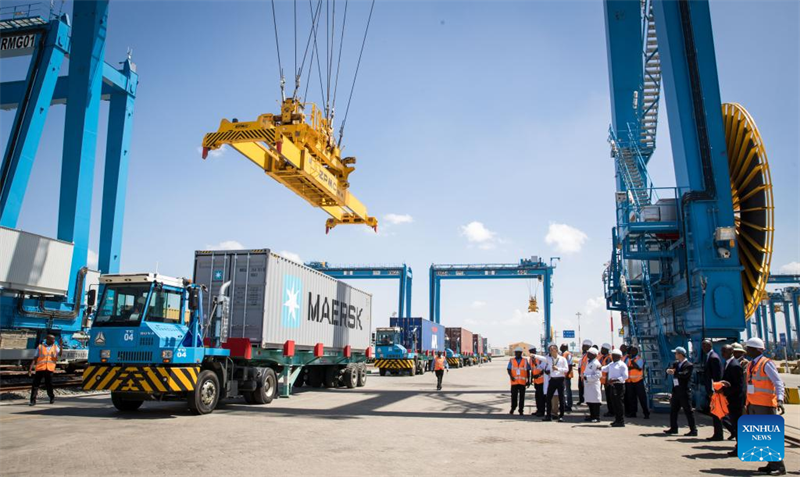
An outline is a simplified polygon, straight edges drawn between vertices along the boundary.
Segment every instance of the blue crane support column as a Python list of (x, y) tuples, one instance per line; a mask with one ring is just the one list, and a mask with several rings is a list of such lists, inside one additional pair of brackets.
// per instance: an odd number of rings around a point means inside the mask
[(762, 338), (765, 344), (765, 348), (769, 348), (769, 342), (770, 344), (769, 335), (769, 325), (768, 327), (769, 322), (767, 314), (767, 306), (761, 303), (759, 306), (761, 318), (762, 328), (763, 333)]
[(788, 356), (794, 356), (794, 351), (792, 341), (791, 309), (790, 304), (786, 297), (784, 293), (780, 293), (782, 306), (784, 317), (785, 322), (787, 350)]
[(122, 231), (127, 184), (129, 153), (134, 105), (138, 78), (130, 58), (125, 61), (121, 72), (125, 81), (125, 90), (112, 93), (110, 100), (109, 119), (104, 178), (98, 268), (103, 273), (119, 273), (122, 238)]
[(748, 339), (752, 338), (752, 324), (753, 326), (752, 320), (750, 320), (746, 322), (745, 328), (746, 334), (746, 338)]
[(662, 80), (668, 115), (676, 183), (681, 193), (679, 216), (683, 216), (688, 252), (688, 274), (681, 287), (688, 296), (698, 296), (701, 287), (706, 286), (705, 297), (701, 306), (688, 306), (681, 312), (684, 316), (684, 328), (696, 339), (702, 336), (734, 338), (745, 328), (744, 303), (740, 263), (737, 247), (730, 247), (726, 259), (718, 254), (714, 231), (722, 227), (733, 229), (735, 225), (718, 77), (709, 6), (706, 0), (654, 0), (657, 39), (662, 68)]
[(20, 89), (26, 106), (17, 109), (10, 138), (7, 144), (0, 173), (0, 226), (16, 228), (31, 171), (64, 57), (69, 48), (69, 26), (65, 15), (59, 19), (51, 21), (48, 26), (37, 34), (37, 44), (33, 53), (35, 60), (31, 61), (27, 75), (25, 90)]
[[(73, 16), (72, 43), (69, 68), (68, 100), (65, 119), (65, 133), (62, 165), (57, 239), (73, 242), (74, 246), (70, 276), (74, 277), (87, 262), (91, 216), (92, 191), (102, 85), (108, 8), (108, 0), (74, 1)], [(70, 280), (69, 296), (77, 300), (74, 280)]]
[(793, 314), (798, 343), (798, 350), (800, 353), (800, 288), (791, 288), (790, 291), (793, 310)]
[(772, 334), (772, 340), (776, 347), (779, 344), (776, 320), (775, 302), (771, 300), (769, 303), (770, 323)]

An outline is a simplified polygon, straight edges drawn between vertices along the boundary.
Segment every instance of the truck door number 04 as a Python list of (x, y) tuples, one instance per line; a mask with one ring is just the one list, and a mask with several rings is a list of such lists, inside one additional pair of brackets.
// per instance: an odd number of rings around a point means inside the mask
[(181, 348), (177, 350), (176, 355), (177, 358), (185, 358), (186, 356), (186, 349), (182, 348)]
[(133, 332), (133, 330), (125, 330), (124, 336), (123, 337), (124, 341), (133, 341), (134, 337)]

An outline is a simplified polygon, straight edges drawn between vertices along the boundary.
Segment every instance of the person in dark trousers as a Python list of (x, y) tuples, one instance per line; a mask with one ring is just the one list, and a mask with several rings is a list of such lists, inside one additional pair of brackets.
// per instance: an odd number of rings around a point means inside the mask
[(519, 416), (524, 414), (524, 404), (526, 388), (530, 386), (530, 380), (531, 374), (530, 363), (528, 359), (523, 358), (523, 349), (517, 346), (514, 351), (515, 356), (509, 360), (507, 369), (510, 380), (511, 388), (511, 409), (509, 414), (514, 414), (518, 407)]
[[(734, 439), (737, 437), (738, 421), (741, 416), (743, 407), (742, 399), (743, 377), (743, 372), (740, 364), (733, 354), (733, 348), (730, 344), (722, 347), (722, 357), (725, 361), (725, 367), (722, 378), (723, 393), (728, 402), (728, 415), (722, 419), (722, 423)], [(728, 452), (729, 456), (734, 457), (738, 456), (738, 443), (732, 451)]]
[[(746, 377), (748, 366), (750, 362), (747, 358), (746, 351), (743, 346), (739, 343), (733, 343), (733, 353), (734, 357), (739, 363), (742, 369), (743, 375), (743, 382), (746, 382)], [(742, 415), (744, 415), (745, 411), (744, 407), (747, 401), (746, 396), (746, 386), (742, 385), (742, 390), (741, 400), (742, 406)]]
[(445, 357), (443, 356), (441, 351), (439, 351), (434, 359), (434, 372), (436, 376), (437, 380), (437, 390), (442, 390), (442, 382), (445, 371), (449, 372), (449, 366)]
[(584, 391), (585, 381), (582, 377), (587, 365), (590, 360), (587, 355), (588, 350), (593, 347), (591, 346), (593, 345), (592, 341), (587, 339), (582, 341), (582, 355), (581, 360), (579, 366), (579, 388), (578, 392), (579, 396), (579, 401), (576, 405), (581, 405), (585, 403), (584, 395)]
[(600, 381), (602, 374), (602, 367), (600, 363), (596, 358), (600, 351), (595, 347), (591, 347), (587, 352), (587, 362), (582, 372), (582, 380), (585, 381), (584, 388), (584, 396), (589, 409), (589, 415), (584, 418), (585, 422), (600, 423), (600, 407), (602, 402), (601, 387)]
[(532, 382), (535, 389), (535, 397), (536, 409), (532, 414), (538, 417), (543, 417), (545, 413), (544, 375), (544, 371), (541, 366), (542, 364), (537, 356), (537, 349), (533, 347), (529, 349), (532, 378)]
[(624, 402), (625, 384), (628, 378), (628, 367), (622, 360), (622, 353), (620, 349), (616, 349), (611, 352), (612, 362), (602, 369), (606, 374), (607, 378), (606, 383), (607, 389), (610, 389), (611, 395), (611, 408), (614, 414), (615, 419), (610, 426), (615, 427), (624, 427)]
[(644, 360), (639, 354), (638, 346), (631, 346), (628, 350), (628, 356), (625, 358), (628, 369), (629, 376), (625, 386), (625, 396), (626, 402), (625, 407), (626, 417), (633, 418), (637, 417), (637, 403), (642, 408), (644, 419), (649, 419), (650, 415), (644, 378)]
[(559, 348), (554, 344), (549, 345), (549, 356), (537, 356), (542, 363), (546, 377), (545, 382), (546, 389), (545, 404), (545, 416), (543, 421), (551, 421), (553, 417), (552, 401), (555, 394), (558, 393), (559, 408), (557, 420), (562, 423), (565, 410), (564, 381), (569, 368), (565, 358), (559, 354)]
[[(607, 410), (603, 417), (614, 417), (615, 415), (612, 408), (613, 399), (611, 393), (611, 387), (607, 383), (607, 376), (605, 370), (601, 378), (601, 383), (603, 386), (607, 406)], [(612, 362), (610, 353), (611, 345), (607, 343), (602, 343), (600, 353), (597, 357), (603, 367), (606, 366)]]
[(686, 357), (687, 351), (682, 347), (678, 347), (672, 351), (675, 353), (676, 360), (666, 372), (673, 379), (673, 384), (672, 395), (670, 401), (670, 428), (663, 431), (669, 435), (678, 434), (678, 414), (682, 408), (686, 416), (690, 431), (684, 436), (698, 436), (691, 400), (692, 391), (691, 386), (691, 381), (693, 370), (693, 365)]
[(37, 347), (36, 353), (28, 371), (29, 376), (35, 371), (31, 390), (30, 405), (33, 406), (37, 403), (38, 389), (41, 383), (43, 379), (51, 405), (55, 401), (55, 397), (52, 384), (52, 376), (55, 370), (57, 360), (61, 355), (62, 351), (59, 345), (55, 343), (55, 337), (51, 334), (47, 334), (45, 342)]
[[(705, 407), (710, 407), (710, 400), (713, 393), (713, 383), (722, 380), (722, 377), (724, 368), (721, 360), (719, 356), (714, 350), (711, 340), (707, 339), (702, 342), (702, 349), (705, 356), (704, 373), (704, 383), (707, 395), (708, 403)], [(722, 422), (720, 418), (712, 414), (714, 432), (711, 437), (706, 438), (707, 441), (721, 441), (724, 439)]]
[(573, 356), (569, 349), (568, 345), (563, 342), (559, 349), (562, 355), (567, 361), (568, 367), (568, 371), (565, 377), (566, 412), (571, 413), (573, 404), (572, 384), (573, 372)]

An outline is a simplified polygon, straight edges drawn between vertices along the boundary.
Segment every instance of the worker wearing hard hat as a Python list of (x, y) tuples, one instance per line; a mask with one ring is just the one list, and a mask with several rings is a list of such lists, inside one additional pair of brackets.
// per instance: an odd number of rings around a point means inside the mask
[[(579, 366), (579, 400), (578, 405), (584, 404), (584, 381), (582, 377), (587, 365), (589, 360), (587, 354), (588, 351), (593, 345), (592, 341), (587, 339), (582, 341), (582, 355), (581, 360)], [(597, 354), (595, 354), (596, 359)]]
[[(607, 373), (604, 371), (601, 377), (601, 383), (604, 387), (604, 391), (607, 407), (607, 412), (603, 415), (606, 417), (613, 417), (614, 413), (612, 407), (611, 387), (607, 385)], [(612, 346), (606, 342), (601, 345), (600, 355), (598, 355), (598, 359), (603, 367), (606, 366), (612, 362), (610, 351)]]
[(644, 378), (644, 359), (640, 356), (638, 347), (632, 346), (628, 348), (628, 354), (624, 359), (628, 368), (628, 372), (629, 376), (625, 386), (626, 388), (625, 393), (626, 403), (625, 405), (626, 417), (635, 418), (637, 415), (637, 407), (641, 406), (643, 413), (645, 419), (649, 419), (650, 414), (649, 410)]
[(534, 346), (529, 349), (530, 357), (530, 362), (532, 373), (532, 380), (535, 390), (535, 397), (536, 409), (532, 414), (538, 417), (543, 417), (545, 412), (545, 403), (544, 384), (545, 378), (544, 371), (541, 367), (541, 362), (537, 356), (537, 350)]
[(589, 415), (584, 418), (585, 421), (596, 423), (600, 422), (600, 408), (602, 401), (602, 397), (600, 379), (602, 375), (601, 365), (597, 357), (599, 351), (596, 347), (592, 347), (587, 350), (585, 357), (587, 361), (581, 375), (581, 379), (584, 383), (583, 385), (584, 397), (589, 408)]
[(35, 371), (33, 379), (29, 405), (32, 406), (36, 405), (38, 389), (43, 379), (50, 404), (54, 403), (55, 399), (52, 382), (52, 377), (55, 371), (57, 360), (62, 355), (62, 350), (60, 346), (56, 344), (54, 335), (48, 334), (45, 339), (45, 343), (40, 344), (37, 348), (34, 359), (31, 363), (28, 372), (29, 377)]
[(520, 347), (516, 347), (514, 351), (515, 356), (510, 359), (507, 369), (510, 380), (511, 388), (511, 409), (509, 414), (514, 414), (518, 407), (519, 416), (524, 414), (524, 404), (526, 388), (530, 386), (531, 378), (531, 373), (530, 362), (522, 356), (524, 350)]
[(691, 380), (693, 372), (693, 365), (687, 358), (686, 348), (678, 347), (671, 352), (675, 353), (676, 360), (666, 372), (672, 379), (673, 384), (672, 395), (670, 401), (670, 428), (663, 431), (669, 435), (678, 433), (678, 416), (680, 409), (684, 410), (690, 430), (685, 436), (697, 436), (697, 430), (692, 405), (692, 397)]
[(437, 390), (442, 390), (442, 382), (445, 371), (449, 372), (449, 365), (446, 359), (441, 351), (438, 351), (436, 356), (434, 359), (434, 372), (437, 379)]
[[(747, 415), (768, 415), (775, 414), (779, 409), (781, 414), (785, 413), (783, 407), (785, 386), (779, 375), (775, 362), (763, 355), (764, 349), (764, 342), (759, 338), (751, 338), (745, 343), (747, 355), (750, 359), (746, 374), (746, 392), (747, 396), (746, 411)], [(777, 462), (768, 462), (766, 466), (761, 467), (757, 471), (768, 473), (772, 475), (782, 475), (786, 473), (784, 461)]]
[(628, 378), (628, 367), (622, 360), (622, 353), (620, 349), (616, 349), (611, 352), (612, 362), (602, 368), (602, 371), (606, 373), (606, 389), (610, 391), (610, 408), (614, 414), (615, 419), (611, 426), (614, 427), (624, 427), (624, 402), (625, 384)]

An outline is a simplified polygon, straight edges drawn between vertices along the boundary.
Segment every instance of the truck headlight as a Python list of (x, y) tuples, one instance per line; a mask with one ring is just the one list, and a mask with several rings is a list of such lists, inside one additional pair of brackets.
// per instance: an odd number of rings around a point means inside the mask
[(162, 350), (161, 357), (162, 355), (162, 359), (172, 359), (173, 355), (173, 351), (171, 350)]
[(110, 354), (111, 354), (110, 350), (101, 350), (100, 353), (100, 357), (103, 358), (107, 359), (110, 358)]

